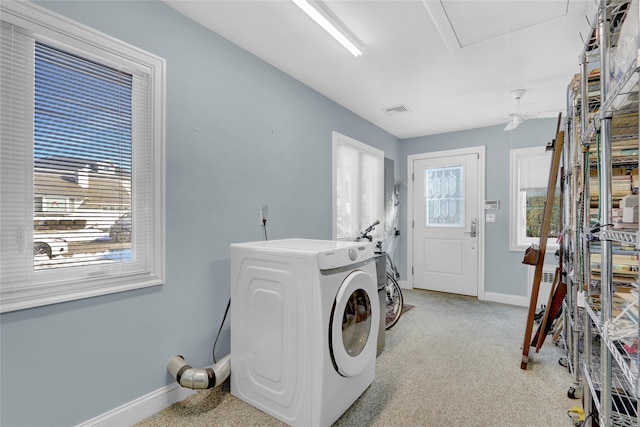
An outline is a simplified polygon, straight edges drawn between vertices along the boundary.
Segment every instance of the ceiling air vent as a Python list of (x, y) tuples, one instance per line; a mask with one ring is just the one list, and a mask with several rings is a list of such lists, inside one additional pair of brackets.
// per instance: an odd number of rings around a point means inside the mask
[(407, 106), (403, 104), (402, 105), (398, 105), (396, 106), (383, 109), (388, 115), (395, 115), (401, 113), (405, 113), (411, 111), (411, 109)]

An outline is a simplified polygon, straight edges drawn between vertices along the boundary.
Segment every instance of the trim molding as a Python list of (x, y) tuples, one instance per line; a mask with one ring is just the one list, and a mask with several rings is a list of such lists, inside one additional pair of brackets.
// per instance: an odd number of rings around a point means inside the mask
[[(528, 297), (506, 294), (491, 292), (484, 292), (484, 298), (477, 298), (480, 300), (518, 306), (529, 307), (529, 299)], [(402, 280), (397, 282), (402, 289), (415, 289), (406, 281)]]
[(181, 387), (178, 383), (173, 383), (131, 401), (82, 423), (77, 425), (77, 427), (117, 427), (133, 425), (138, 422), (157, 413), (170, 406), (196, 393), (195, 390), (188, 389)]
[(485, 292), (483, 300), (487, 301), (500, 303), (518, 306), (529, 307), (529, 298), (524, 296), (519, 296), (507, 294), (498, 293), (490, 292)]
[[(38, 274), (22, 269), (11, 277), (23, 277), (19, 279), (10, 279), (0, 287), (0, 313), (8, 312), (160, 285), (166, 281), (165, 255), (166, 249), (165, 223), (166, 151), (166, 60), (32, 2), (21, 1), (4, 1), (0, 6), (2, 20), (36, 34), (36, 38), (44, 40), (69, 52), (117, 69), (121, 69), (133, 74), (141, 74), (148, 78), (149, 106), (149, 141), (138, 141), (149, 150), (147, 173), (153, 177), (144, 193), (139, 188), (137, 197), (144, 196), (149, 199), (150, 215), (144, 221), (151, 231), (147, 239), (152, 250), (148, 254), (147, 266), (141, 261), (134, 261), (121, 273), (103, 265), (91, 267), (74, 267), (74, 274), (63, 268), (56, 272), (48, 271)], [(19, 249), (20, 239), (13, 239), (7, 252), (12, 253), (11, 262), (27, 267), (27, 259), (32, 259), (31, 251)], [(25, 193), (26, 207), (29, 206), (30, 193)], [(134, 144), (132, 149), (137, 153), (140, 149)], [(30, 239), (24, 231), (22, 239)], [(22, 209), (22, 204), (13, 208)], [(132, 205), (136, 197), (134, 193)], [(29, 144), (33, 148), (32, 140)]]

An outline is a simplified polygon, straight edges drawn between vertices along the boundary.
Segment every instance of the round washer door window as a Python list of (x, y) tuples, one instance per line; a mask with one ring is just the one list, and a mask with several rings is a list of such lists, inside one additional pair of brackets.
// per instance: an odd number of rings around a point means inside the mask
[(378, 302), (378, 298), (372, 299), (371, 289), (375, 291), (376, 287), (371, 277), (361, 271), (355, 271), (348, 276), (339, 289), (335, 301), (331, 318), (330, 337), (332, 361), (337, 371), (344, 376), (354, 376), (360, 373), (366, 366), (372, 354), (375, 358), (375, 352), (368, 349), (376, 344), (377, 334), (372, 334), (372, 329), (375, 324), (374, 313), (379, 313), (372, 304)]

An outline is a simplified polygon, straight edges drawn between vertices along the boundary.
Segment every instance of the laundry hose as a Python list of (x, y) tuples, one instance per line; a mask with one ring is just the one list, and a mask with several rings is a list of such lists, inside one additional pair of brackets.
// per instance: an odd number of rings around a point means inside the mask
[(216, 387), (226, 380), (230, 374), (230, 355), (225, 356), (211, 367), (203, 369), (197, 369), (187, 364), (182, 355), (176, 355), (171, 358), (167, 366), (167, 370), (171, 375), (182, 387), (199, 390), (200, 389), (208, 389)]

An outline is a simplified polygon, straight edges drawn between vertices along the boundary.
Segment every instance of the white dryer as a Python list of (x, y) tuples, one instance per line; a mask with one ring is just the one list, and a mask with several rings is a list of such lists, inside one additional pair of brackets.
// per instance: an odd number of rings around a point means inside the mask
[(374, 380), (380, 309), (378, 298), (373, 243), (297, 239), (231, 244), (231, 394), (292, 426), (330, 426), (343, 414)]

